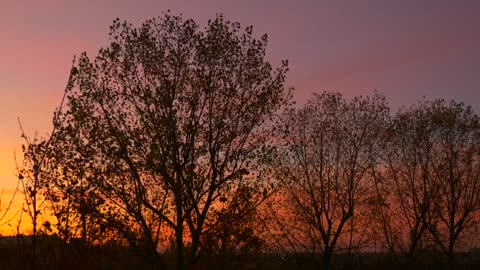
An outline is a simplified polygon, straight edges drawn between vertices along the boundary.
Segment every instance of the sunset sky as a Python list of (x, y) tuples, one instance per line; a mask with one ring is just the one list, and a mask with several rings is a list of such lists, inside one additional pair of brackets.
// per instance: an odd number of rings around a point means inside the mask
[(114, 18), (126, 19), (136, 25), (169, 9), (175, 14), (182, 13), (185, 18), (192, 18), (202, 25), (217, 13), (223, 13), (226, 18), (239, 22), (244, 26), (253, 25), (257, 37), (266, 32), (269, 36), (268, 58), (277, 67), (282, 59), (288, 59), (290, 64), (287, 86), (295, 87), (295, 99), (301, 103), (305, 101), (311, 93), (327, 90), (339, 91), (348, 96), (372, 93), (375, 88), (384, 93), (393, 108), (414, 103), (423, 97), (455, 99), (471, 105), (480, 112), (480, 1), (471, 0), (447, 1), (436, 0), (388, 1), (285, 1), (281, 0), (261, 1), (184, 1), (140, 0), (130, 1), (114, 0), (106, 1), (0, 0), (0, 188), (11, 189), (16, 184), (14, 150), (19, 154), (22, 141), (17, 118), (21, 120), (26, 131), (32, 136), (36, 129), (42, 136), (51, 131), (52, 111), (59, 105), (73, 56), (86, 50), (92, 57), (100, 47), (108, 44), (108, 27)]

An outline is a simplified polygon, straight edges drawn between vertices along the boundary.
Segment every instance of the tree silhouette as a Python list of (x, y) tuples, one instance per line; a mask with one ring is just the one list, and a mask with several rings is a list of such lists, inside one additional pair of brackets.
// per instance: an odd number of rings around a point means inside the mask
[[(424, 250), (433, 247), (441, 251), (449, 264), (454, 261), (455, 253), (466, 233), (479, 222), (480, 194), (480, 120), (470, 107), (461, 103), (436, 100), (402, 108), (393, 118), (383, 95), (359, 96), (347, 99), (339, 93), (327, 92), (313, 95), (306, 105), (296, 108), (290, 106), (291, 90), (284, 87), (288, 64), (286, 60), (276, 69), (266, 60), (267, 35), (255, 39), (252, 26), (245, 28), (218, 15), (203, 28), (195, 22), (167, 12), (160, 17), (146, 21), (139, 28), (116, 18), (110, 28), (110, 43), (92, 59), (84, 53), (74, 62), (60, 107), (54, 112), (53, 129), (47, 138), (21, 136), (25, 139), (23, 165), (18, 168), (19, 184), (23, 184), (26, 211), (32, 220), (32, 268), (53, 267), (70, 268), (72, 257), (114, 247), (121, 257), (138, 259), (143, 268), (187, 270), (207, 264), (209, 268), (232, 269), (245, 258), (250, 259), (266, 251), (264, 258), (276, 258), (279, 250), (286, 256), (280, 263), (289, 265), (289, 255), (295, 254), (298, 266), (332, 269), (334, 254), (343, 251), (343, 266), (348, 269), (348, 259), (366, 243), (382, 238), (383, 248), (411, 264)], [(37, 237), (43, 234), (51, 237), (49, 244), (53, 249), (37, 244)], [(0, 227), (7, 211), (0, 207)], [(52, 264), (44, 254), (54, 254)], [(313, 265), (307, 265), (306, 254), (312, 259)]]
[[(267, 143), (271, 136), (267, 123), (281, 107), (287, 104), (290, 95), (283, 85), (287, 67), (286, 61), (275, 71), (265, 59), (266, 34), (259, 39), (254, 38), (251, 26), (242, 31), (239, 24), (230, 22), (219, 15), (202, 30), (193, 20), (186, 20), (168, 13), (161, 17), (147, 21), (137, 29), (126, 22), (115, 20), (110, 31), (111, 45), (101, 49), (93, 62), (83, 53), (72, 73), (74, 86), (67, 91), (67, 104), (60, 112), (60, 119), (54, 123), (58, 131), (55, 135), (56, 152), (69, 172), (75, 172), (77, 188), (85, 187), (73, 193), (79, 210), (84, 206), (91, 208), (109, 225), (116, 228), (131, 244), (140, 241), (162, 268), (167, 266), (158, 252), (158, 243), (162, 230), (173, 230), (175, 242), (176, 269), (190, 268), (198, 259), (202, 250), (202, 236), (217, 224), (217, 217), (228, 215), (225, 205), (235, 205), (236, 195), (240, 190), (250, 190), (250, 199), (257, 202), (263, 198), (269, 185), (256, 162), (268, 149)], [(235, 213), (251, 211), (251, 204), (236, 204)], [(81, 199), (86, 193), (88, 201), (82, 203)], [(65, 192), (69, 186), (58, 184)]]
[(420, 251), (427, 243), (428, 225), (432, 219), (432, 212), (435, 202), (438, 198), (438, 187), (434, 178), (432, 161), (433, 157), (432, 148), (435, 142), (434, 129), (428, 116), (423, 109), (411, 109), (407, 110), (403, 109), (394, 117), (391, 127), (389, 138), (384, 157), (385, 165), (380, 167), (378, 176), (381, 181), (377, 182), (378, 193), (382, 203), (378, 205), (381, 218), (381, 225), (383, 233), (383, 240), (391, 254), (401, 253), (406, 259), (406, 263), (411, 263), (419, 255)]
[(211, 269), (236, 269), (235, 266), (243, 259), (251, 259), (260, 254), (265, 247), (264, 241), (260, 236), (257, 220), (258, 214), (256, 210), (256, 201), (252, 200), (255, 192), (246, 186), (237, 190), (232, 194), (232, 198), (224, 208), (216, 212), (215, 224), (206, 231), (202, 238), (203, 247), (205, 251), (210, 257), (209, 264)]
[(332, 256), (342, 235), (347, 229), (347, 222), (361, 215), (361, 211), (366, 209), (372, 197), (373, 186), (369, 174), (371, 170), (376, 164), (384, 145), (384, 130), (388, 120), (388, 109), (383, 96), (377, 94), (372, 97), (356, 97), (348, 103), (340, 94), (327, 92), (320, 95), (316, 94), (303, 108), (290, 110), (285, 115), (280, 128), (281, 140), (279, 144), (280, 152), (277, 177), (283, 181), (285, 188), (285, 197), (291, 210), (291, 216), (286, 218), (295, 220), (296, 236), (300, 235), (300, 243), (312, 253), (318, 251), (322, 252), (324, 269), (330, 269)]
[(442, 100), (436, 100), (430, 103), (422, 104), (419, 109), (424, 111), (430, 121), (434, 134), (435, 139), (432, 148), (432, 174), (438, 187), (437, 199), (432, 212), (433, 219), (429, 224), (429, 229), (436, 243), (447, 256), (447, 262), (451, 263), (454, 259), (456, 245), (465, 230), (477, 224), (479, 220), (477, 214), (480, 208), (480, 118), (473, 112), (471, 107), (453, 101), (448, 103)]
[(400, 109), (394, 120), (385, 157), (385, 167), (380, 172), (383, 176), (379, 194), (383, 194), (384, 205), (379, 208), (381, 214), (385, 242), (392, 253), (400, 252), (410, 264), (419, 254), (422, 249), (437, 246), (446, 256), (447, 262), (451, 263), (454, 258), (455, 247), (463, 232), (475, 225), (480, 204), (480, 166), (479, 148), (480, 138), (479, 119), (469, 106), (454, 102), (447, 103), (442, 100), (420, 102), (418, 105)]

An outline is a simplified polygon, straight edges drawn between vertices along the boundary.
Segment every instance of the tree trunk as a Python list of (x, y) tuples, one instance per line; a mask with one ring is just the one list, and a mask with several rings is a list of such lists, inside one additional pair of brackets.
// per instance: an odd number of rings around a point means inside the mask
[(184, 255), (183, 236), (183, 221), (182, 212), (183, 214), (182, 207), (183, 207), (182, 202), (180, 197), (177, 202), (176, 216), (177, 220), (176, 235), (176, 244), (177, 270), (184, 270)]
[(447, 264), (449, 265), (453, 263), (455, 259), (454, 254), (454, 242), (452, 238), (449, 242), (447, 258)]
[(333, 248), (329, 247), (326, 247), (323, 256), (322, 261), (323, 269), (325, 270), (329, 270), (331, 269), (333, 253)]

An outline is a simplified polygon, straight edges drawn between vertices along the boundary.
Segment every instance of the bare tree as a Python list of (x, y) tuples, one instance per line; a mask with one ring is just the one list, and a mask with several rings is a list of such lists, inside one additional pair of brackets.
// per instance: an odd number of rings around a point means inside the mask
[(292, 209), (290, 218), (296, 220), (296, 227), (304, 231), (303, 245), (311, 250), (321, 251), (323, 258), (322, 264), (325, 269), (330, 269), (332, 262), (332, 256), (342, 235), (347, 231), (348, 222), (359, 215), (362, 209), (368, 208), (369, 203), (373, 196), (373, 183), (369, 174), (371, 168), (375, 167), (384, 145), (384, 131), (389, 116), (388, 109), (383, 96), (376, 94), (371, 97), (356, 97), (347, 102), (340, 94), (327, 92), (320, 95), (315, 94), (305, 107), (298, 109), (293, 109), (287, 112), (280, 128), (281, 135), (280, 152), (277, 177), (283, 181), (287, 200)]
[(435, 133), (436, 140), (432, 150), (433, 162), (433, 169), (432, 173), (437, 182), (438, 188), (437, 200), (435, 201), (434, 218), (429, 227), (436, 243), (446, 255), (448, 263), (454, 260), (456, 245), (464, 232), (479, 222), (478, 214), (480, 207), (480, 120), (471, 107), (453, 101), (448, 103), (442, 100), (437, 100), (430, 103), (424, 104), (423, 108), (430, 117)]
[[(265, 60), (266, 34), (259, 39), (253, 37), (252, 26), (242, 31), (238, 23), (231, 23), (219, 15), (201, 31), (195, 22), (167, 13), (163, 17), (146, 21), (139, 29), (125, 22), (115, 21), (111, 28), (111, 45), (101, 50), (93, 62), (84, 53), (80, 58), (74, 74), (74, 86), (67, 94), (68, 102), (56, 124), (59, 131), (57, 139), (58, 151), (69, 153), (69, 159), (82, 160), (72, 168), (82, 172), (83, 185), (92, 190), (92, 197), (102, 198), (97, 211), (112, 227), (123, 223), (135, 224), (117, 228), (127, 236), (132, 234), (131, 228), (140, 228), (152, 256), (159, 256), (157, 244), (154, 240), (159, 234), (154, 228), (166, 226), (175, 232), (176, 269), (190, 268), (197, 260), (202, 249), (202, 235), (216, 225), (218, 216), (227, 214), (224, 205), (232, 205), (237, 198), (229, 195), (244, 189), (252, 190), (251, 200), (258, 202), (264, 198), (267, 191), (267, 180), (255, 161), (268, 150), (269, 129), (266, 125), (277, 110), (286, 104), (290, 96), (283, 87), (287, 63), (275, 70)], [(237, 204), (236, 213), (252, 210), (250, 204)]]
[(379, 193), (387, 194), (386, 190), (390, 191), (384, 198), (385, 205), (381, 209), (385, 241), (392, 252), (400, 252), (410, 261), (416, 257), (421, 249), (433, 245), (437, 245), (446, 256), (448, 262), (453, 262), (455, 246), (464, 231), (475, 224), (480, 204), (480, 162), (479, 156), (480, 130), (479, 119), (469, 106), (454, 102), (447, 103), (441, 99), (430, 102), (425, 101), (409, 108), (402, 109), (397, 115), (394, 121), (387, 153), (385, 157), (386, 165), (382, 172), (384, 178), (383, 189), (379, 187)]
[(406, 258), (407, 263), (412, 263), (425, 243), (428, 230), (428, 225), (432, 219), (432, 210), (438, 197), (438, 189), (433, 174), (433, 160), (432, 151), (435, 140), (435, 136), (429, 116), (422, 109), (412, 108), (410, 109), (402, 109), (395, 117), (389, 131), (389, 138), (384, 157), (384, 166), (380, 166), (375, 176), (377, 190), (381, 203), (377, 204), (383, 235), (383, 240), (388, 250), (393, 254), (400, 254)]

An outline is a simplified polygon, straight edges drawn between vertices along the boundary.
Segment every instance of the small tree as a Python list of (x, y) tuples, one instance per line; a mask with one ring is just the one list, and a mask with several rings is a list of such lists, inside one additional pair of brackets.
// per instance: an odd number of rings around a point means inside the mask
[(322, 266), (326, 269), (330, 269), (332, 262), (332, 256), (349, 222), (367, 207), (372, 197), (373, 185), (369, 175), (371, 168), (375, 167), (385, 143), (383, 134), (388, 118), (388, 109), (383, 96), (377, 94), (372, 97), (355, 97), (349, 103), (340, 94), (327, 92), (320, 95), (316, 95), (301, 109), (292, 109), (286, 113), (280, 128), (281, 136), (280, 151), (277, 177), (283, 181), (285, 189), (285, 197), (292, 210), (290, 218), (295, 220), (304, 233), (304, 246), (313, 251), (317, 250), (321, 251), (323, 258)]
[(243, 259), (252, 260), (261, 253), (265, 246), (264, 241), (260, 236), (259, 228), (257, 220), (258, 214), (256, 208), (257, 202), (253, 200), (254, 191), (247, 187), (243, 187), (233, 192), (231, 200), (225, 200), (224, 204), (220, 209), (216, 210), (215, 217), (215, 224), (212, 224), (202, 237), (202, 246), (209, 257), (210, 268), (215, 269), (236, 269), (235, 265), (239, 263)]
[(24, 209), (21, 209), (26, 212), (30, 218), (32, 227), (31, 260), (31, 265), (32, 269), (38, 268), (37, 267), (38, 237), (41, 231), (41, 223), (42, 211), (46, 201), (41, 186), (45, 171), (44, 160), (47, 153), (49, 144), (48, 141), (40, 138), (36, 134), (31, 141), (22, 131), (22, 137), (26, 140), (26, 145), (22, 145), (23, 157), (22, 165), (17, 168), (19, 181), (21, 181), (25, 200)]
[[(27, 213), (31, 219), (32, 225), (32, 269), (37, 268), (37, 240), (39, 232), (43, 229), (47, 232), (52, 232), (52, 226), (48, 218), (48, 214), (42, 217), (47, 217), (43, 224), (39, 223), (43, 212), (48, 209), (53, 211), (54, 215), (57, 219), (56, 227), (65, 241), (67, 241), (66, 233), (70, 219), (69, 212), (70, 214), (71, 191), (61, 199), (56, 196), (55, 191), (51, 189), (51, 182), (57, 180), (58, 167), (59, 163), (52, 162), (56, 150), (52, 150), (52, 144), (56, 143), (57, 124), (67, 92), (73, 87), (73, 77), (75, 70), (72, 63), (72, 68), (64, 93), (62, 100), (58, 109), (54, 114), (53, 122), (54, 126), (49, 138), (47, 139), (41, 138), (36, 132), (32, 139), (26, 135), (19, 120), (20, 127), (25, 144), (22, 145), (23, 159), (20, 167), (17, 163), (17, 168), (19, 181), (22, 185), (25, 202), (23, 211)], [(67, 210), (67, 215), (59, 216), (59, 210), (56, 206)], [(58, 204), (58, 200), (63, 200), (64, 204)], [(75, 57), (72, 62), (75, 63)]]

